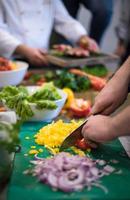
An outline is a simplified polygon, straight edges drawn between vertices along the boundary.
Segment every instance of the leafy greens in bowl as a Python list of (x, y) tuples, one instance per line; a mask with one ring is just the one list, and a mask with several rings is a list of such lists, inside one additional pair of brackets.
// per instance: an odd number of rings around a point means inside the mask
[(23, 121), (27, 120), (40, 121), (49, 121), (56, 117), (58, 115), (62, 108), (66, 100), (66, 94), (60, 90), (55, 87), (52, 82), (44, 84), (42, 87), (22, 87), (24, 86), (16, 87), (8, 86), (4, 88), (3, 89), (0, 93), (0, 100), (5, 103), (4, 104), (6, 107), (10, 109), (15, 111), (18, 117)]

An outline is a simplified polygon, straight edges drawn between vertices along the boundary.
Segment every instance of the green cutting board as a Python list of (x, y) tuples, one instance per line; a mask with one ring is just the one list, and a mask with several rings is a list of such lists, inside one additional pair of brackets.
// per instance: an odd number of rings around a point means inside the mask
[[(23, 126), (20, 134), (22, 147), (21, 152), (16, 154), (14, 163), (14, 167), (11, 180), (9, 186), (8, 191), (7, 200), (41, 200), (45, 199), (56, 200), (63, 200), (65, 199), (70, 200), (74, 199), (79, 200), (77, 199), (84, 200), (103, 200), (108, 199), (112, 200), (116, 199), (121, 200), (130, 199), (130, 160), (125, 153), (121, 145), (118, 140), (113, 142), (106, 145), (101, 146), (98, 150), (93, 151), (91, 156), (95, 158), (103, 159), (110, 162), (111, 159), (115, 159), (119, 161), (119, 163), (113, 165), (117, 169), (121, 169), (123, 174), (111, 174), (110, 176), (106, 176), (101, 179), (102, 183), (108, 190), (107, 194), (102, 190), (100, 188), (94, 187), (89, 191), (86, 189), (80, 192), (76, 192), (69, 194), (59, 191), (53, 191), (49, 186), (42, 184), (37, 181), (35, 177), (32, 177), (28, 175), (23, 174), (23, 171), (27, 169), (29, 165), (29, 161), (34, 157), (32, 156), (24, 156), (29, 152), (31, 145), (35, 145), (33, 135), (45, 124), (41, 123), (29, 123), (25, 123)], [(43, 156), (45, 157), (50, 154), (44, 149)], [(30, 137), (30, 140), (25, 139), (26, 135)], [(40, 146), (37, 148), (41, 148)]]

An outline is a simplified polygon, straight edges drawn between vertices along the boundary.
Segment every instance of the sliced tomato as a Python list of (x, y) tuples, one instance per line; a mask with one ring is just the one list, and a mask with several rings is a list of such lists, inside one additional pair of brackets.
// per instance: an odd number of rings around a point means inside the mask
[(88, 145), (84, 139), (83, 137), (82, 139), (78, 139), (76, 142), (75, 146), (83, 150), (88, 150), (86, 149), (91, 148), (89, 145), (89, 143)]
[(74, 99), (74, 100), (71, 105), (70, 108), (71, 111), (74, 116), (81, 117), (85, 117), (89, 114), (91, 110), (91, 106), (90, 102), (83, 99)]

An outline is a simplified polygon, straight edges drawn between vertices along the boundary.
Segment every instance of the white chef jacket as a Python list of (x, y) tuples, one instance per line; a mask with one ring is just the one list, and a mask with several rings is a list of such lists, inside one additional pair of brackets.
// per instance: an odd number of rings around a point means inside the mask
[(86, 34), (86, 31), (80, 23), (75, 20), (70, 16), (60, 0), (0, 0), (0, 55), (9, 58), (13, 53), (17, 46), (21, 44), (25, 44), (29, 46), (43, 49), (47, 49), (49, 44), (49, 40), (53, 25), (57, 32), (61, 33), (65, 37), (72, 42), (76, 42), (81, 36)]

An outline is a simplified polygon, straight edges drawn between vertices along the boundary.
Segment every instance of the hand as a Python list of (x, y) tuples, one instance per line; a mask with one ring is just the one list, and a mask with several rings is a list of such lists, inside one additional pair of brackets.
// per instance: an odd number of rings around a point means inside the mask
[(99, 48), (97, 43), (96, 42), (96, 41), (91, 38), (90, 38), (87, 36), (82, 36), (79, 41), (78, 43), (79, 45), (80, 46), (85, 49), (89, 50), (91, 52), (98, 53), (99, 52)]
[(15, 53), (24, 57), (28, 60), (30, 64), (38, 66), (41, 66), (46, 64), (47, 66), (46, 51), (39, 49), (35, 48), (31, 48), (27, 46), (23, 45), (21, 45), (17, 47), (15, 51)]
[(98, 113), (106, 115), (108, 115), (114, 112), (125, 100), (127, 96), (128, 92), (128, 84), (125, 75), (123, 77), (123, 73), (122, 72), (122, 77), (119, 75), (115, 75), (107, 84), (97, 96), (95, 99), (95, 101), (94, 105), (92, 109), (92, 113), (94, 114)]
[(82, 130), (82, 134), (86, 141), (86, 142), (90, 140), (95, 142), (102, 143), (113, 140), (114, 139), (118, 136), (116, 135), (118, 131), (117, 128), (113, 122), (113, 118), (106, 116), (101, 115), (97, 115), (95, 116), (91, 116), (87, 122), (84, 126)]

